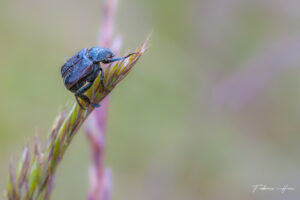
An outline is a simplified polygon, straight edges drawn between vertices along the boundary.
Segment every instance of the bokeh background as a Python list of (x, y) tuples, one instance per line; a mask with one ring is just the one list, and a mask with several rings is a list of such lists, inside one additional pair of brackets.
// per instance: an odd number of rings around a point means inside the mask
[[(106, 158), (105, 163), (112, 169), (114, 177), (113, 199), (159, 199), (212, 200), (219, 199), (292, 200), (300, 198), (299, 146), (300, 134), (300, 0), (154, 0), (148, 1), (120, 0), (116, 20), (116, 32), (123, 35), (123, 53), (133, 50), (152, 30), (151, 47), (129, 76), (112, 92), (109, 119)], [(0, 190), (5, 190), (10, 160), (17, 160), (24, 145), (32, 144), (36, 133), (41, 141), (45, 141), (53, 120), (65, 105), (69, 108), (75, 97), (63, 87), (59, 69), (66, 59), (82, 48), (96, 46), (100, 24), (101, 8), (99, 0), (42, 0), (0, 0), (0, 89), (1, 93), (0, 118)], [(88, 178), (88, 165), (89, 159), (88, 146), (83, 130), (75, 138), (57, 171), (53, 199), (85, 199), (89, 185)], [(278, 191), (252, 191), (254, 184), (265, 184), (276, 189), (287, 184), (295, 189), (282, 194)]]

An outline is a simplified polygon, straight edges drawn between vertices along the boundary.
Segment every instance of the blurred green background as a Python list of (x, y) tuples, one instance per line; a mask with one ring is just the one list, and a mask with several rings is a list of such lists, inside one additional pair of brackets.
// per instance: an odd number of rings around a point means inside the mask
[[(300, 175), (299, 171), (300, 109), (300, 2), (296, 0), (189, 0), (182, 1), (160, 0), (146, 1), (129, 0), (120, 1), (116, 18), (116, 32), (123, 35), (123, 53), (134, 49), (153, 31), (150, 48), (131, 73), (114, 91), (111, 96), (106, 157), (106, 165), (112, 168), (114, 177), (113, 199), (179, 199), (191, 200), (238, 199), (287, 199), (300, 199)], [(5, 191), (9, 162), (18, 158), (23, 147), (32, 143), (36, 133), (41, 141), (45, 141), (53, 120), (66, 104), (69, 108), (75, 97), (64, 88), (59, 69), (66, 59), (82, 48), (96, 46), (101, 17), (101, 5), (99, 0), (86, 1), (80, 0), (39, 0), (0, 0), (0, 89), (1, 93), (0, 116), (0, 190)], [(52, 200), (85, 199), (89, 187), (88, 176), (89, 153), (85, 136), (82, 130), (74, 139), (57, 172)], [(287, 184), (295, 189), (282, 194), (278, 191), (252, 191), (254, 184), (265, 184), (270, 187), (281, 187)]]

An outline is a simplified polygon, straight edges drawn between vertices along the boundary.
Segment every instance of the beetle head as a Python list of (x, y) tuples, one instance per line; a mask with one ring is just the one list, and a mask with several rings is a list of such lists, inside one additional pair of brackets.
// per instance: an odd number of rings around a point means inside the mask
[(100, 62), (110, 60), (113, 56), (114, 58), (114, 54), (107, 48), (101, 47), (94, 47), (90, 48), (88, 52), (88, 56), (95, 62)]

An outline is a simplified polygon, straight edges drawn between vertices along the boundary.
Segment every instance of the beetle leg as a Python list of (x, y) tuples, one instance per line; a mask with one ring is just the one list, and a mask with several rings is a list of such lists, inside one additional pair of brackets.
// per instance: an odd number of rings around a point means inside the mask
[(100, 82), (103, 88), (105, 88), (103, 80), (104, 78), (104, 71), (101, 67), (100, 65), (99, 68), (101, 73), (100, 76)]
[(100, 65), (99, 68), (101, 73), (100, 76), (100, 83), (104, 91), (109, 93), (111, 91), (105, 87), (104, 84), (104, 71), (101, 67)]
[(82, 104), (79, 102), (78, 97), (85, 101), (86, 102), (90, 105), (95, 108), (100, 107), (100, 104), (95, 104), (91, 102), (90, 101), (88, 97), (82, 94), (75, 94), (76, 99), (79, 105), (82, 109), (86, 109), (84, 108), (83, 108)]
[(98, 104), (95, 104), (91, 103), (89, 98), (83, 94), (86, 91), (92, 86), (93, 82), (88, 82), (88, 84), (87, 84), (81, 88), (77, 91), (76, 91), (75, 95), (76, 99), (79, 104), (80, 107), (83, 108), (81, 104), (79, 102), (77, 98), (79, 97), (90, 105), (95, 108), (96, 107), (100, 107), (100, 104), (96, 105)]
[(76, 100), (81, 109), (87, 110), (87, 108), (84, 108), (80, 102), (78, 98), (80, 96), (76, 95), (75, 96)]
[(92, 84), (97, 77), (99, 73), (99, 71), (101, 72), (100, 77), (100, 83), (104, 91), (109, 92), (111, 92), (105, 88), (104, 83), (104, 71), (101, 67), (100, 63), (94, 63), (94, 68), (92, 73), (88, 76), (86, 80), (88, 81), (86, 82), (91, 82)]
[(135, 53), (131, 53), (127, 55), (128, 56), (116, 58), (108, 60), (107, 60), (101, 61), (106, 64), (117, 61), (126, 59), (127, 58), (131, 56), (132, 55), (137, 54)]
[(100, 63), (94, 63), (94, 67), (93, 72), (87, 79), (88, 82), (93, 82), (95, 80), (99, 73), (99, 71), (101, 72), (100, 77), (100, 83), (103, 89), (104, 88), (105, 88), (103, 80), (104, 78), (104, 71), (101, 67)]
[(79, 103), (78, 99), (78, 97), (79, 97), (90, 105), (95, 108), (100, 107), (100, 104), (97, 104), (91, 103), (88, 97), (82, 94), (76, 94), (75, 96), (77, 100), (77, 102), (78, 102), (80, 106), (80, 107), (84, 109), (80, 103)]

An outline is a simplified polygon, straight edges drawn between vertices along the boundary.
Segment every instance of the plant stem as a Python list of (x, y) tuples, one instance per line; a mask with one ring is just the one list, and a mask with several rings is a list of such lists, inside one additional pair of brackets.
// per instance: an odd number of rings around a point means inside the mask
[[(26, 147), (24, 150), (23, 155), (18, 166), (19, 166), (16, 173), (12, 164), (10, 169), (10, 174), (6, 193), (9, 200), (24, 200), (49, 199), (52, 188), (52, 184), (57, 166), (58, 166), (73, 138), (83, 123), (94, 109), (94, 108), (81, 101), (82, 105), (88, 106), (87, 110), (82, 110), (76, 102), (70, 112), (63, 111), (57, 118), (54, 124), (47, 144), (44, 150), (40, 151), (39, 146), (36, 142), (34, 152), (30, 154)], [(99, 103), (109, 94), (107, 91), (112, 91), (115, 87), (129, 72), (135, 64), (145, 52), (148, 39), (135, 51), (137, 53), (125, 60), (108, 65), (104, 70), (104, 84), (106, 89), (102, 88), (99, 76), (95, 81), (92, 87), (86, 93), (92, 102)]]

